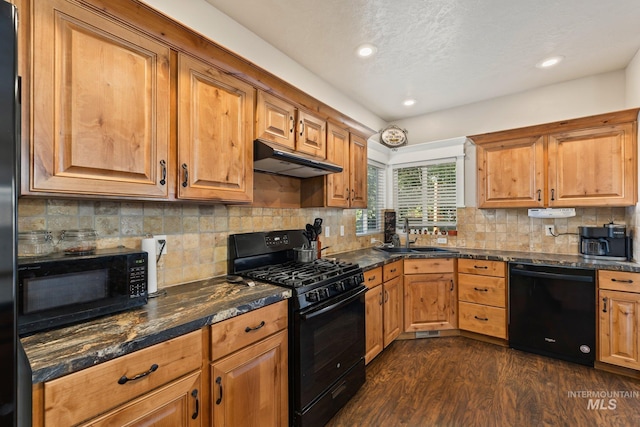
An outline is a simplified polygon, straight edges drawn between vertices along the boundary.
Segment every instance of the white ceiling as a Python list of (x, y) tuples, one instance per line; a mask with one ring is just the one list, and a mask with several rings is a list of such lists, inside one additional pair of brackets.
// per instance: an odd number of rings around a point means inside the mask
[[(586, 76), (625, 68), (640, 47), (640, 0), (311, 0), (206, 0), (206, 1), (381, 118), (388, 121), (411, 117)], [(362, 59), (355, 56), (356, 46), (366, 42), (376, 45), (378, 50), (374, 58)], [(553, 55), (564, 55), (564, 61), (552, 69), (541, 70), (535, 67), (536, 62)], [(404, 107), (401, 102), (408, 97), (418, 100), (414, 107)]]

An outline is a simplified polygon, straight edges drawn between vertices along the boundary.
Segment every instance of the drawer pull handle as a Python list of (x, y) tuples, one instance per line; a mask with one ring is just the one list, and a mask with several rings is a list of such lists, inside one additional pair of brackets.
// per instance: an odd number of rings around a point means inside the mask
[(479, 269), (488, 269), (488, 266), (480, 266), (474, 265), (474, 268)]
[(454, 291), (454, 284), (453, 280), (450, 280), (450, 290), (451, 292)]
[(368, 281), (374, 281), (376, 278), (376, 276), (370, 276), (368, 279)]
[(395, 269), (390, 270), (390, 273), (394, 273), (398, 270), (394, 268)]
[(220, 405), (220, 404), (222, 401), (223, 394), (222, 379), (221, 377), (217, 377), (215, 381), (219, 388), (219, 396), (217, 400), (216, 401), (216, 405)]
[(486, 318), (483, 318), (476, 316), (473, 317), (476, 319), (482, 321), (487, 321), (490, 319)]
[(246, 333), (257, 330), (265, 326), (265, 321), (262, 321), (258, 326), (252, 327), (246, 327), (245, 330)]
[(161, 168), (161, 180), (159, 181), (160, 185), (164, 186), (166, 183), (167, 171), (166, 162), (165, 160), (161, 160), (160, 162)]
[(188, 172), (188, 168), (187, 164), (182, 164), (182, 168), (184, 172), (184, 179), (181, 185), (185, 188), (188, 186), (189, 175)]
[(481, 289), (481, 288), (474, 287), (474, 290), (480, 292), (488, 292), (488, 288)]
[(633, 283), (633, 280), (630, 279), (626, 280), (622, 280), (614, 278), (612, 278), (611, 281), (614, 282), (625, 283), (629, 283), (629, 284)]
[(131, 378), (129, 378), (125, 375), (124, 375), (118, 380), (118, 384), (122, 384), (121, 385), (125, 384), (130, 381), (134, 381), (140, 379), (149, 375), (157, 370), (159, 366), (157, 364), (153, 364), (148, 371), (138, 374)]
[(196, 389), (194, 389), (191, 394), (191, 395), (195, 400), (195, 411), (192, 415), (191, 417), (193, 420), (197, 419), (197, 418), (199, 414), (199, 405), (198, 390)]
[(608, 299), (609, 298), (605, 297), (603, 299), (603, 312), (606, 313), (607, 313), (607, 305)]

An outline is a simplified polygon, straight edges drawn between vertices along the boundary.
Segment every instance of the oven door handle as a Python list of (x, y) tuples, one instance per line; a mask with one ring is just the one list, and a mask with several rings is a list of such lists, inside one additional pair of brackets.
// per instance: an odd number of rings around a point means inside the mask
[(308, 320), (326, 313), (333, 310), (337, 309), (350, 303), (362, 295), (366, 292), (368, 288), (366, 286), (362, 286), (357, 293), (352, 295), (346, 299), (343, 299), (335, 303), (317, 310), (308, 312), (304, 314), (300, 314), (300, 317), (304, 320)]

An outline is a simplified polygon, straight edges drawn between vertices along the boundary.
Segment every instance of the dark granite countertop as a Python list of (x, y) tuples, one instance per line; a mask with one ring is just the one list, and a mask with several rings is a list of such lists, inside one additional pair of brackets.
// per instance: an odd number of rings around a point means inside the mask
[(32, 380), (36, 383), (50, 380), (199, 329), (206, 325), (212, 324), (291, 297), (291, 290), (258, 282), (254, 287), (229, 283), (223, 278), (216, 278), (167, 288), (166, 295), (153, 298), (143, 307), (54, 330), (35, 334), (21, 339), (33, 371)]
[(633, 262), (598, 260), (588, 260), (578, 255), (556, 254), (549, 254), (533, 252), (524, 252), (455, 248), (450, 248), (456, 252), (409, 253), (388, 253), (372, 248), (353, 251), (331, 255), (341, 261), (357, 263), (365, 270), (371, 269), (403, 258), (441, 258), (446, 257), (503, 261), (510, 261), (570, 267), (575, 267), (635, 272), (640, 272), (640, 264)]

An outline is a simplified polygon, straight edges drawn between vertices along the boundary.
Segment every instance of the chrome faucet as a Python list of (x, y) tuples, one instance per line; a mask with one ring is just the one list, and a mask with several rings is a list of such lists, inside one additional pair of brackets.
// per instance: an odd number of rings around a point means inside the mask
[(405, 246), (407, 249), (409, 248), (411, 243), (415, 243), (417, 239), (412, 241), (410, 239), (409, 219), (410, 218), (406, 217), (404, 219), (404, 226), (406, 233), (406, 237)]

